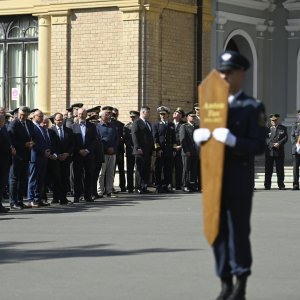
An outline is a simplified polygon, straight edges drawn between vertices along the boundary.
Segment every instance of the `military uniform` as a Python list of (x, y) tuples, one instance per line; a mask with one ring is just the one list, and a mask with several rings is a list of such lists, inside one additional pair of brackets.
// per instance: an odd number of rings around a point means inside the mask
[[(293, 190), (299, 190), (299, 176), (300, 158), (300, 154), (297, 153), (296, 145), (299, 139), (300, 135), (300, 120), (293, 125), (291, 133), (292, 152), (293, 158)], [(298, 112), (298, 116), (300, 116), (300, 109)]]
[[(177, 145), (176, 141), (175, 128), (174, 124), (166, 119), (157, 122), (153, 124), (153, 132), (154, 145), (156, 153), (155, 170), (155, 183), (157, 192), (166, 191), (171, 191), (170, 188), (172, 184), (172, 174), (173, 158), (176, 153), (176, 149)], [(159, 107), (157, 111), (161, 114), (164, 113), (169, 114), (169, 109), (165, 107)], [(162, 171), (163, 173), (163, 181), (162, 178)]]
[(193, 139), (193, 134), (195, 129), (195, 125), (188, 122), (182, 125), (181, 124), (179, 135), (180, 141), (182, 148), (182, 161), (183, 165), (182, 182), (182, 187), (184, 191), (188, 192), (194, 189), (196, 184), (197, 173), (197, 169), (198, 153), (196, 145)]
[[(210, 137), (225, 145), (225, 150), (219, 226), (219, 230), (212, 245), (215, 258), (216, 273), (221, 280), (221, 291), (216, 300), (245, 300), (247, 278), (251, 273), (252, 257), (250, 239), (250, 221), (254, 183), (254, 156), (263, 153), (265, 146), (266, 131), (265, 122), (265, 112), (264, 105), (259, 101), (247, 95), (240, 89), (245, 78), (245, 72), (250, 66), (248, 59), (239, 53), (232, 51), (226, 51), (221, 53), (218, 59), (217, 69), (221, 76), (229, 85), (227, 128), (215, 128), (212, 133), (206, 128), (200, 128), (195, 134), (195, 139), (199, 142), (206, 142)], [(233, 276), (237, 278), (233, 283)]]
[[(284, 150), (284, 146), (288, 139), (287, 128), (280, 124), (274, 126), (270, 126), (268, 130), (266, 151), (265, 152), (265, 180), (264, 184), (266, 189), (271, 189), (271, 180), (273, 172), (274, 161), (276, 166), (277, 180), (278, 185), (279, 189), (285, 189), (284, 180), (284, 157), (285, 155)], [(280, 115), (270, 115), (271, 121), (274, 116), (276, 121), (279, 116)], [(279, 144), (278, 148), (273, 145), (278, 143)]]

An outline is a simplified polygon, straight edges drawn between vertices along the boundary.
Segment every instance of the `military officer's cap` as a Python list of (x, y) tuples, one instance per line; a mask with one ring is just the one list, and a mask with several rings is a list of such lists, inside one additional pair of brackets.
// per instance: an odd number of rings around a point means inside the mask
[(170, 109), (168, 107), (164, 106), (161, 106), (157, 108), (157, 112), (159, 113), (163, 113), (164, 112), (169, 114), (170, 113)]
[(19, 108), (15, 108), (14, 110), (8, 112), (12, 115), (12, 116), (18, 113)]
[(270, 120), (275, 121), (273, 120), (277, 120), (280, 116), (279, 114), (270, 114), (269, 116)]
[(194, 109), (199, 108), (199, 103), (197, 102), (195, 103), (194, 103), (193, 107)]
[(87, 108), (87, 113), (93, 113), (91, 112), (99, 113), (101, 108), (101, 106), (95, 106), (95, 107), (88, 109)]
[(217, 70), (221, 72), (223, 71), (238, 70), (242, 70), (246, 71), (250, 66), (248, 59), (238, 52), (232, 51), (225, 51), (219, 55), (218, 60), (217, 66)]
[(177, 112), (181, 114), (183, 118), (185, 116), (185, 112), (184, 111), (181, 107), (177, 107), (174, 112)]
[(70, 112), (74, 111), (73, 110), (73, 109), (77, 109), (82, 108), (84, 104), (82, 103), (74, 103), (76, 104), (72, 104), (69, 108), (65, 109)]
[(189, 116), (196, 117), (196, 115), (194, 111), (191, 111), (187, 113), (186, 116)]
[(31, 109), (30, 112), (31, 114), (39, 110), (38, 108), (33, 108), (35, 109)]
[(137, 111), (135, 111), (133, 110), (129, 112), (130, 116), (131, 117), (135, 117), (140, 115), (141, 114)]
[(111, 106), (103, 106), (102, 109), (102, 111), (108, 111), (112, 112), (113, 111), (113, 107)]
[(12, 116), (14, 115), (9, 112), (8, 111), (5, 115), (5, 118), (8, 119), (11, 117), (14, 117)]
[(89, 121), (94, 122), (98, 120), (99, 118), (99, 116), (97, 115), (93, 115), (86, 118), (88, 119), (85, 120)]

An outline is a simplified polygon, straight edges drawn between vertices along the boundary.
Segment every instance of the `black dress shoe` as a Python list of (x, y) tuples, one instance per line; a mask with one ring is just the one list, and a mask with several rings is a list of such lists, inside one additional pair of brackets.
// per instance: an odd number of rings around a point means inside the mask
[(80, 201), (80, 198), (78, 197), (74, 197), (74, 201), (72, 202), (77, 203), (81, 202)]
[(3, 206), (2, 205), (1, 203), (0, 208), (0, 213), (7, 213), (10, 209)]
[(84, 199), (86, 200), (84, 201), (89, 202), (94, 202), (94, 200), (90, 197)]
[(281, 186), (280, 185), (279, 190), (285, 190), (286, 189), (285, 186)]
[(268, 187), (263, 188), (266, 190), (270, 190), (272, 188)]
[(247, 276), (239, 276), (241, 277), (237, 277), (237, 280), (233, 288), (233, 290), (231, 294), (227, 299), (228, 300), (246, 300), (245, 296), (246, 294), (246, 290)]
[(51, 204), (54, 204), (59, 203), (59, 200), (57, 199), (53, 199), (51, 202)]
[(217, 300), (227, 300), (228, 298), (231, 294), (233, 290), (233, 284), (232, 277), (227, 277), (229, 278), (222, 278), (221, 281), (221, 291), (219, 295), (216, 299)]
[(299, 190), (299, 185), (293, 185), (292, 191), (293, 190)]
[(71, 205), (72, 203), (73, 202), (66, 199), (63, 200), (62, 200), (58, 203), (61, 205)]

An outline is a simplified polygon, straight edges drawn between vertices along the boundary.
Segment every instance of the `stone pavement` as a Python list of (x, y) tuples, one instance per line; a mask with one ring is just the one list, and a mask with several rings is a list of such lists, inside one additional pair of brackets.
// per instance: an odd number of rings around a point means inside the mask
[[(212, 253), (203, 236), (201, 205), (201, 195), (176, 193), (172, 195), (137, 195), (119, 194), (118, 198), (109, 200), (105, 199), (90, 204), (80, 203), (65, 208), (55, 204), (50, 207), (13, 212), (0, 216), (0, 264), (1, 300), (99, 300), (214, 300), (219, 291), (219, 282), (214, 275)], [(253, 225), (252, 235), (254, 259), (253, 275), (249, 280), (247, 300), (300, 300), (300, 192), (273, 190), (269, 191), (257, 190), (255, 196), (252, 221)]]

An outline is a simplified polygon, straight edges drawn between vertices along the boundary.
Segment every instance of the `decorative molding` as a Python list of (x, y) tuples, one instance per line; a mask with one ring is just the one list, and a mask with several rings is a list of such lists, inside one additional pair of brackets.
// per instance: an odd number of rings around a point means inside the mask
[(120, 8), (120, 12), (121, 10), (123, 13), (122, 18), (123, 16), (123, 21), (135, 21), (140, 19), (140, 6), (136, 6), (132, 7)]
[(224, 25), (229, 21), (237, 22), (259, 26), (260, 25), (264, 25), (266, 21), (266, 19), (261, 18), (257, 18), (244, 15), (236, 14), (223, 11), (216, 11), (216, 23), (219, 25)]
[(217, 0), (217, 3), (222, 3), (227, 5), (231, 5), (235, 6), (248, 8), (257, 10), (262, 11), (267, 10), (271, 11), (275, 10), (276, 6), (273, 2), (275, 2), (271, 0)]
[(288, 26), (287, 24), (285, 27), (285, 28), (289, 35), (288, 39), (299, 39), (297, 38), (299, 37), (295, 36), (295, 32), (300, 32), (300, 19), (287, 19)]
[(47, 15), (45, 16), (37, 16), (39, 17), (38, 20), (38, 26), (41, 27), (43, 26), (46, 27), (51, 25), (51, 21), (49, 16)]
[(161, 10), (166, 9), (184, 13), (195, 14), (197, 14), (197, 5), (179, 3), (171, 0), (148, 0), (146, 4), (144, 6), (146, 9), (150, 11), (154, 9), (155, 10)]
[(300, 2), (298, 2), (294, 0), (290, 1), (292, 0), (288, 0), (284, 2), (283, 3), (284, 8), (288, 10), (289, 11), (293, 11), (300, 10)]

